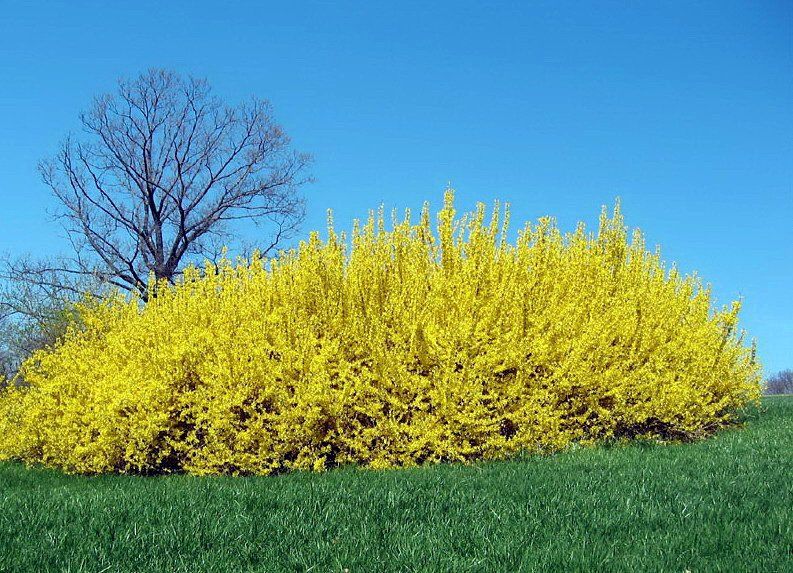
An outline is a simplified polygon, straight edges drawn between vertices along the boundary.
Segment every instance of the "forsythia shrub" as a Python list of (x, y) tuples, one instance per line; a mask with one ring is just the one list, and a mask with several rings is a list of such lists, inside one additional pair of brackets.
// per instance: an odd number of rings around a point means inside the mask
[(408, 214), (387, 231), (382, 211), (354, 229), (349, 241), (330, 227), (326, 242), (314, 233), (296, 249), (272, 261), (260, 258), (187, 270), (177, 285), (150, 284), (148, 302), (121, 295), (83, 305), (80, 322), (55, 346), (37, 353), (22, 366), (23, 385), (10, 386), (0, 396), (0, 456), (82, 472), (268, 473), (290, 469), (315, 469), (352, 462), (379, 469), (428, 462), (503, 458), (517, 451), (550, 452), (578, 443), (637, 436), (682, 439), (704, 436), (734, 420), (739, 409), (760, 395), (759, 367), (736, 327), (739, 303), (713, 311), (710, 293), (696, 278), (665, 269), (657, 252), (649, 252), (638, 230), (630, 240), (619, 209), (601, 216), (598, 234), (589, 234), (581, 223), (573, 233), (562, 234), (550, 217), (524, 227), (514, 245), (507, 241), (508, 211), (496, 206), (488, 219), (484, 207), (457, 219), (450, 190), (434, 231), (426, 204), (416, 225)]

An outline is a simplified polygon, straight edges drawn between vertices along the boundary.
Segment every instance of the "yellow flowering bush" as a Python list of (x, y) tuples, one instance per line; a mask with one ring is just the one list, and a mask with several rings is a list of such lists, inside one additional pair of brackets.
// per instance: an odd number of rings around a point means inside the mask
[(81, 305), (79, 321), (56, 346), (36, 353), (22, 367), (23, 384), (10, 385), (0, 396), (0, 456), (58, 467), (70, 472), (166, 472), (260, 474), (297, 469), (319, 470), (347, 462), (381, 468), (433, 462), (504, 458), (518, 451), (551, 452), (573, 444), (634, 437), (687, 439), (704, 436), (733, 421), (740, 408), (760, 395), (759, 367), (737, 328), (738, 302), (720, 310), (712, 308), (710, 292), (695, 278), (664, 267), (658, 252), (649, 252), (638, 230), (630, 238), (619, 209), (603, 214), (596, 234), (580, 226), (564, 235), (549, 217), (523, 227), (514, 243), (507, 240), (508, 209), (478, 210), (456, 217), (451, 190), (434, 225), (426, 204), (417, 223), (407, 214), (387, 227), (381, 210), (348, 236), (336, 234), (331, 223), (326, 241), (314, 233), (294, 250), (270, 261), (261, 258), (188, 269), (177, 285), (150, 284), (148, 302), (120, 295)]

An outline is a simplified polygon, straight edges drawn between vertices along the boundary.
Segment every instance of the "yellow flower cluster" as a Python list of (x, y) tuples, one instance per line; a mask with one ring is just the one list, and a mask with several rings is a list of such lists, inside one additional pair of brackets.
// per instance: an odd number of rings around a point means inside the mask
[(272, 261), (259, 258), (187, 270), (177, 285), (151, 284), (149, 302), (122, 296), (82, 305), (80, 323), (56, 346), (33, 355), (22, 367), (25, 384), (7, 388), (0, 398), (0, 455), (78, 472), (167, 472), (257, 474), (296, 469), (319, 470), (347, 462), (380, 468), (435, 462), (503, 458), (520, 451), (549, 452), (577, 443), (641, 436), (684, 439), (703, 436), (732, 421), (740, 408), (760, 395), (760, 368), (736, 327), (739, 304), (717, 311), (698, 279), (664, 267), (657, 252), (649, 252), (639, 231), (629, 237), (618, 207), (602, 216), (597, 234), (581, 226), (564, 235), (549, 217), (523, 227), (514, 243), (507, 240), (508, 209), (478, 210), (458, 218), (450, 190), (434, 226), (427, 205), (416, 224), (407, 213), (387, 230), (382, 210), (347, 236), (335, 234), (331, 221), (327, 241), (314, 233), (296, 249)]

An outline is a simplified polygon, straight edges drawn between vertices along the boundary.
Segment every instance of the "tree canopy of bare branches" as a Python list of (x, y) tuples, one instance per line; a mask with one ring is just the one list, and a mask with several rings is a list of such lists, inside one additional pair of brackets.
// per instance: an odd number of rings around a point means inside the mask
[(263, 253), (275, 248), (295, 231), (303, 216), (303, 203), (298, 189), (311, 178), (306, 173), (311, 157), (293, 150), (288, 136), (275, 121), (269, 102), (256, 99), (231, 107), (213, 95), (208, 82), (155, 68), (131, 80), (120, 80), (117, 92), (97, 97), (88, 111), (80, 115), (84, 137), (67, 137), (54, 157), (40, 163), (42, 179), (60, 201), (62, 218), (75, 256), (50, 269), (64, 276), (84, 275), (127, 290), (138, 289), (144, 294), (149, 272), (161, 279), (173, 280), (191, 257), (212, 255), (224, 241), (232, 241), (232, 223), (247, 219), (270, 228), (272, 233), (259, 248)]
[(778, 372), (768, 377), (765, 390), (767, 394), (793, 394), (793, 370), (787, 369)]
[(24, 359), (36, 350), (52, 344), (65, 332), (68, 325), (75, 316), (72, 305), (87, 293), (99, 294), (105, 287), (94, 277), (67, 269), (68, 262), (57, 259), (33, 259), (29, 257), (20, 257), (15, 259), (7, 259), (0, 262), (0, 388), (4, 378), (11, 379)]

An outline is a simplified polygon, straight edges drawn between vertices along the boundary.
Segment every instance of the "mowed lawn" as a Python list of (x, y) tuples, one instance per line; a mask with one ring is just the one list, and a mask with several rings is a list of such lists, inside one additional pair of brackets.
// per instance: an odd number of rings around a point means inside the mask
[(338, 470), (323, 474), (302, 473), (262, 478), (131, 477), (127, 476), (75, 477), (10, 463), (0, 464), (0, 571), (184, 571), (363, 571), (793, 571), (793, 397), (765, 398), (762, 412), (751, 416), (745, 428), (729, 430), (708, 441), (693, 444), (616, 446), (577, 450), (558, 455), (471, 466), (445, 465), (402, 471)]

